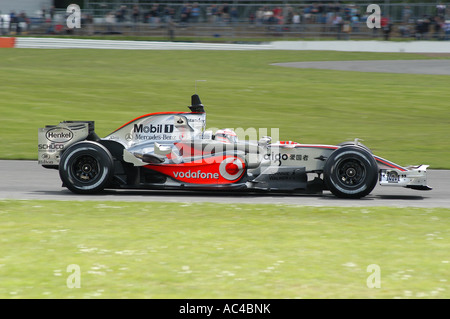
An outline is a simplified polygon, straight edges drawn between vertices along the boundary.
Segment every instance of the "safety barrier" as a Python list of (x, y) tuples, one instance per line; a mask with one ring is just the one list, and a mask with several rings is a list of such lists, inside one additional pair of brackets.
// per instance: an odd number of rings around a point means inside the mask
[(230, 43), (210, 43), (176, 42), (140, 41), (112, 40), (105, 40), (62, 38), (47, 38), (19, 37), (17, 38), (0, 38), (0, 47), (3, 43), (4, 47), (29, 48), (70, 49), (112, 49), (135, 50), (319, 50), (373, 52), (394, 52), (417, 53), (443, 53), (450, 54), (450, 42), (446, 41), (380, 41), (376, 40), (370, 41), (278, 41), (256, 44)]

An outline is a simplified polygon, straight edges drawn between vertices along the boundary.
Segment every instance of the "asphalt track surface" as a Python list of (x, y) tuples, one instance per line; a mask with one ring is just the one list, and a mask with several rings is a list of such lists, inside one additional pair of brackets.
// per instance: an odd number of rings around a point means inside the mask
[(314, 69), (322, 69), (348, 71), (369, 72), (394, 73), (420, 74), (443, 75), (450, 75), (450, 59), (437, 59), (435, 60), (386, 60), (364, 61), (331, 61), (309, 62), (297, 62), (277, 63), (271, 64), (277, 66), (297, 68)]
[(82, 195), (74, 194), (61, 186), (58, 170), (46, 169), (38, 165), (36, 161), (15, 161), (0, 161), (0, 200), (8, 199), (23, 200), (92, 201), (119, 201), (130, 202), (134, 201), (145, 202), (163, 201), (168, 202), (204, 202), (223, 203), (278, 204), (309, 206), (330, 206), (353, 207), (387, 206), (394, 207), (420, 207), (424, 208), (441, 207), (450, 208), (450, 171), (444, 170), (428, 170), (428, 184), (434, 189), (429, 191), (420, 191), (395, 187), (382, 187), (377, 185), (371, 194), (361, 199), (339, 199), (327, 191), (320, 195), (293, 194), (252, 193), (213, 191), (215, 192), (181, 191), (115, 190), (106, 190), (103, 194), (93, 195)]

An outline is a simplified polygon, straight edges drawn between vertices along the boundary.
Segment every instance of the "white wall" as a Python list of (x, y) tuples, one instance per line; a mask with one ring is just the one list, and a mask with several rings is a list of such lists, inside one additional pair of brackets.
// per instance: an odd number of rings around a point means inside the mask
[(280, 41), (272, 42), (273, 49), (278, 50), (321, 50), (344, 51), (375, 52), (394, 52), (417, 53), (450, 53), (450, 41), (416, 41), (412, 40), (408, 41), (392, 41), (374, 40), (360, 41), (345, 40), (341, 41)]
[(17, 14), (24, 12), (30, 17), (39, 16), (39, 12), (44, 9), (48, 12), (50, 7), (54, 4), (52, 0), (0, 0), (0, 10), (1, 14), (9, 14), (12, 10)]

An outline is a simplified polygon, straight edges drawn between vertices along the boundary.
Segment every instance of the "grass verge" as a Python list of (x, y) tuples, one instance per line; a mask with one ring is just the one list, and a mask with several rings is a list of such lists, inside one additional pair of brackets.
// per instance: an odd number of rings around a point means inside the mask
[[(216, 204), (202, 203), (65, 202), (41, 201), (8, 201), (0, 201), (0, 230), (2, 244), (0, 250), (0, 298), (7, 298), (450, 298), (450, 290), (448, 274), (450, 265), (449, 246), (449, 209), (389, 208), (377, 207), (363, 208), (309, 207), (278, 205)], [(80, 268), (80, 288), (68, 288), (67, 280), (74, 272), (68, 270), (71, 264)], [(367, 283), (371, 276), (370, 265), (378, 265), (381, 288), (369, 288)]]

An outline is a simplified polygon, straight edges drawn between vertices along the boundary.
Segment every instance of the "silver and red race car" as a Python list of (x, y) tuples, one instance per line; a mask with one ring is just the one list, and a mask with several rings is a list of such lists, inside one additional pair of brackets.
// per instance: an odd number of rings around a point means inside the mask
[(426, 174), (427, 165), (403, 167), (374, 154), (357, 140), (336, 145), (322, 145), (302, 144), (289, 141), (273, 142), (271, 137), (263, 136), (255, 140), (239, 140), (234, 130), (226, 129), (215, 131), (206, 131), (206, 113), (198, 95), (194, 94), (191, 98), (190, 112), (166, 112), (143, 115), (123, 125), (104, 138), (98, 137), (94, 130), (94, 121), (66, 121), (38, 129), (38, 161), (43, 167), (58, 169), (63, 186), (76, 193), (88, 194), (100, 192), (105, 189), (226, 190), (320, 193), (326, 189), (341, 198), (360, 198), (369, 194), (378, 183), (382, 186), (397, 186), (420, 190), (428, 190)]

